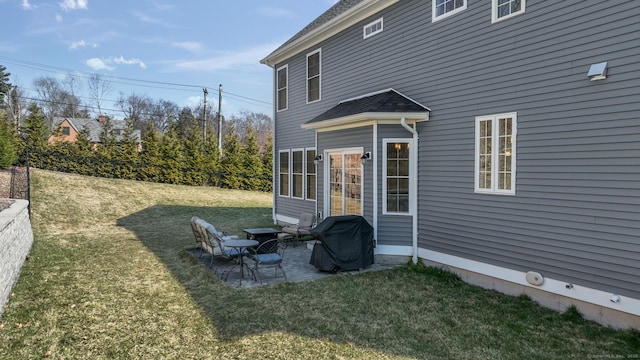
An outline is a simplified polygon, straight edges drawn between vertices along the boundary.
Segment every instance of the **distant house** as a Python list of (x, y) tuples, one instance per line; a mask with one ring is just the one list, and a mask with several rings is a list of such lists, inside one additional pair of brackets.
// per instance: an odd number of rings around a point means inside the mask
[[(89, 142), (95, 145), (100, 144), (100, 136), (103, 130), (105, 118), (94, 119), (84, 118), (78, 118), (56, 117), (54, 120), (55, 129), (60, 129), (49, 136), (48, 143), (63, 142), (76, 142), (79, 133), (85, 128), (89, 131)], [(111, 120), (111, 122), (117, 141), (121, 141), (122, 137), (126, 128), (126, 122), (121, 120)], [(141, 135), (140, 130), (134, 130), (133, 135), (138, 143), (139, 151), (141, 148)]]
[(320, 220), (328, 216), (355, 214), (365, 217), (375, 228), (376, 256), (410, 257), (414, 261), (449, 269), (470, 282), (512, 294), (526, 294), (542, 304), (560, 310), (575, 304), (587, 318), (617, 327), (640, 326), (640, 120), (640, 1), (600, 0), (541, 1), (537, 0), (341, 0), (261, 61), (274, 70), (274, 222), (295, 222), (301, 212), (317, 214)]

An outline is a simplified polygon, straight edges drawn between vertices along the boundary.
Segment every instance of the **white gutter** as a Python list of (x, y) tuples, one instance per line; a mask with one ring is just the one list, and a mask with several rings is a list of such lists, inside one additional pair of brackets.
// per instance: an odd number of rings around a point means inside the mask
[(413, 161), (411, 164), (411, 173), (413, 174), (410, 188), (411, 186), (410, 208), (413, 219), (413, 227), (412, 231), (413, 235), (412, 244), (413, 252), (412, 250), (413, 256), (412, 260), (414, 264), (418, 264), (418, 185), (417, 177), (418, 175), (418, 144), (419, 136), (417, 131), (406, 123), (406, 118), (402, 116), (401, 121), (402, 128), (403, 127), (413, 135), (413, 145), (410, 150)]

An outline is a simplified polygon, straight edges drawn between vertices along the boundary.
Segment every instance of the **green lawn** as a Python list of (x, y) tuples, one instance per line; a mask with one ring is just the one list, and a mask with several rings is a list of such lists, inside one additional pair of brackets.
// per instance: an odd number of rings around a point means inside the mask
[(308, 283), (288, 283), (252, 289), (232, 289), (215, 277), (184, 251), (195, 245), (188, 220), (195, 214), (231, 233), (241, 233), (242, 226), (271, 226), (271, 194), (91, 178), (36, 170), (33, 175), (32, 223), (35, 235), (35, 244), (0, 323), (0, 359), (112, 359), (116, 358), (170, 359), (553, 359), (640, 358), (640, 333), (636, 331), (616, 331), (582, 320), (574, 310), (561, 314), (541, 308), (525, 297), (510, 297), (465, 284), (452, 275), (432, 269), (410, 266), (352, 276), (343, 274)]

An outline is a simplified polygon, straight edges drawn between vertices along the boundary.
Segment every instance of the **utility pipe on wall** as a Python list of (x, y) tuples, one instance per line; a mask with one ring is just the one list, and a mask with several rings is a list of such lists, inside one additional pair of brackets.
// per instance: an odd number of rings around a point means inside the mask
[(410, 150), (410, 154), (413, 160), (411, 163), (411, 173), (413, 174), (411, 184), (410, 210), (411, 210), (413, 222), (413, 227), (412, 231), (413, 235), (413, 244), (412, 242), (413, 250), (413, 256), (412, 260), (414, 264), (418, 264), (418, 201), (417, 203), (418, 195), (418, 165), (418, 146), (419, 134), (415, 129), (407, 124), (405, 117), (401, 117), (401, 126), (413, 135), (413, 145)]

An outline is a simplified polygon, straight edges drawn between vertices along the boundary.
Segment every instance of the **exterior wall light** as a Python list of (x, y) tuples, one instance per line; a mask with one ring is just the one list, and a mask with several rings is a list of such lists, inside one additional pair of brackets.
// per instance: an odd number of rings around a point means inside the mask
[(608, 62), (601, 62), (603, 63), (592, 64), (589, 70), (588, 74), (588, 78), (592, 81), (606, 79), (607, 67)]
[(360, 159), (361, 159), (362, 164), (365, 165), (367, 161), (371, 159), (371, 152), (367, 152), (363, 154)]
[(320, 162), (321, 162), (323, 158), (322, 155), (323, 154), (318, 154), (314, 159), (314, 161), (313, 159), (315, 165), (319, 164), (317, 163)]

